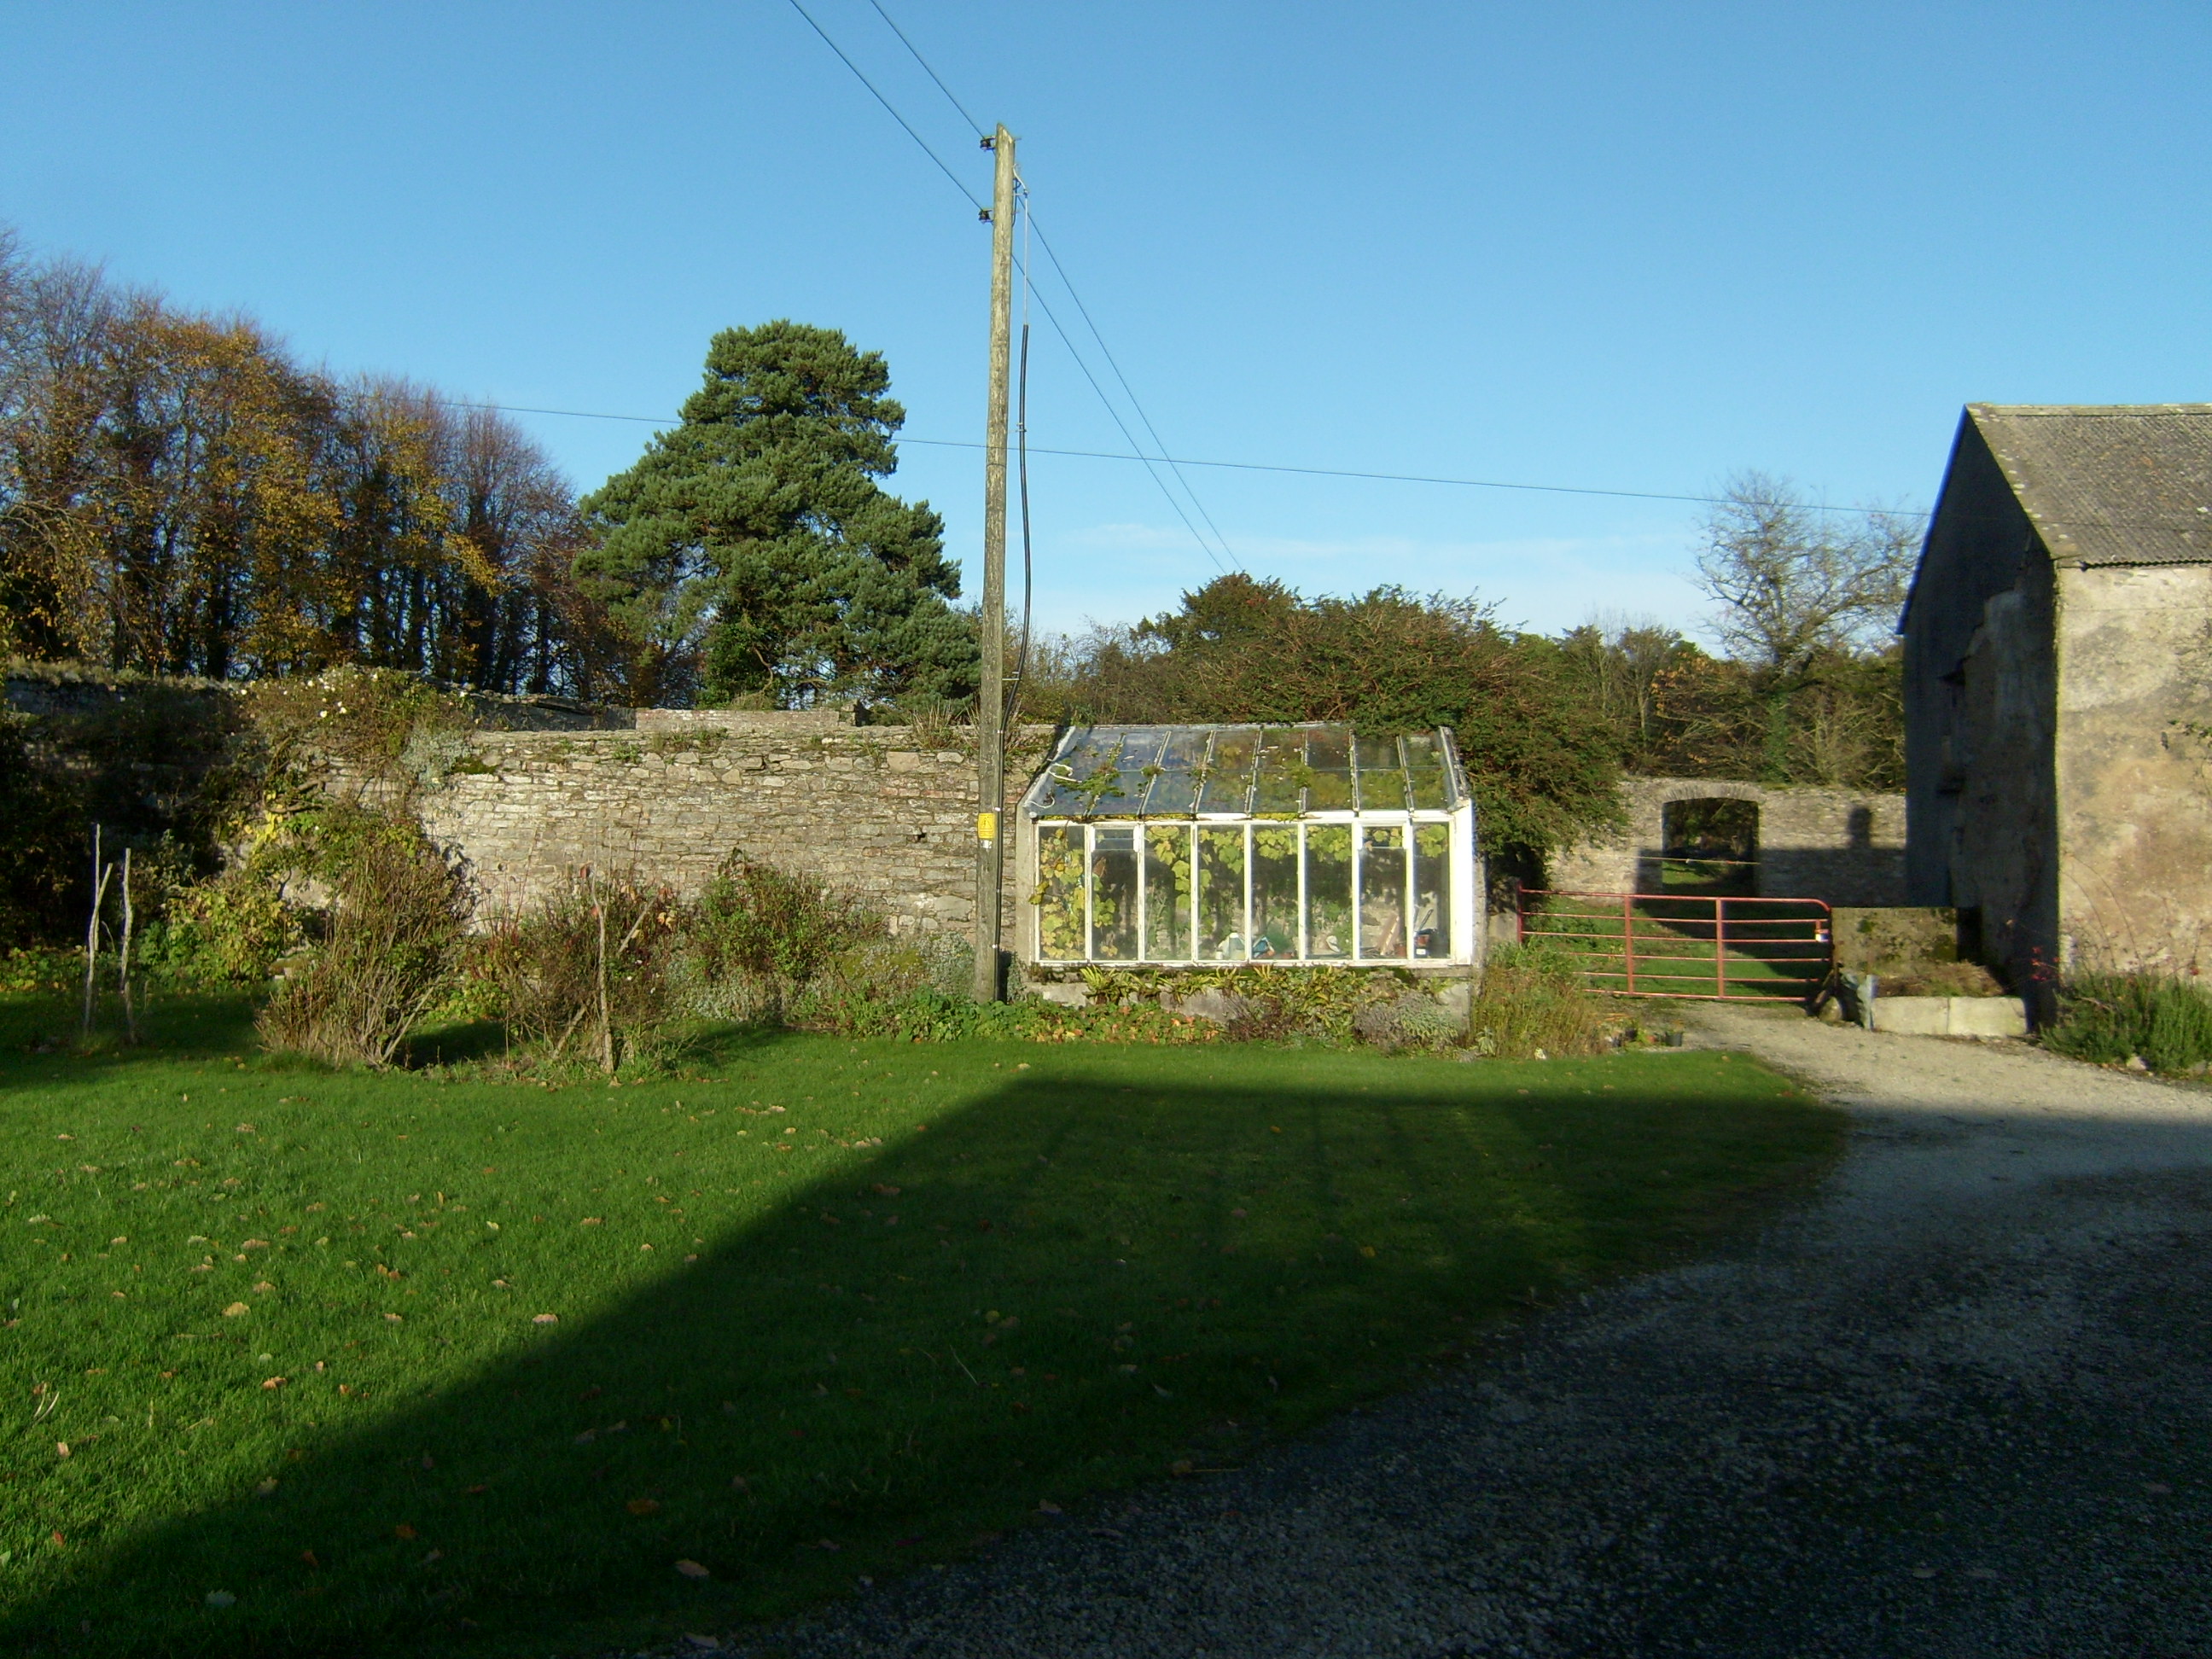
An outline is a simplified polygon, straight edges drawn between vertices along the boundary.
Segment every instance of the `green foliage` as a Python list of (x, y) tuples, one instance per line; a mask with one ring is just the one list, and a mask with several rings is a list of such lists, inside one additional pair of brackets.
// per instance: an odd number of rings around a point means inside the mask
[(600, 542), (577, 559), (579, 576), (654, 653), (671, 693), (693, 688), (708, 703), (761, 693), (787, 707), (832, 697), (879, 701), (966, 697), (973, 693), (978, 652), (971, 622), (946, 603), (958, 594), (957, 568), (942, 554), (943, 521), (924, 503), (902, 503), (878, 483), (896, 466), (892, 437), (904, 421), (880, 354), (858, 352), (839, 331), (781, 321), (718, 333), (708, 349), (704, 386), (685, 403), (680, 428), (655, 436), (641, 459), (586, 500), (582, 507)]
[(175, 985), (209, 988), (222, 986), (257, 987), (266, 983), (281, 961), (306, 945), (305, 920), (298, 908), (286, 902), (278, 884), (261, 870), (242, 867), (215, 878), (189, 886), (170, 896), (163, 916), (143, 934), (137, 953), (149, 972)]
[(257, 1025), (269, 1048), (341, 1065), (390, 1066), (414, 1026), (444, 991), (460, 942), (465, 906), (456, 875), (413, 822), (333, 808), (314, 816), (313, 828), (295, 830), (301, 866), (328, 884), (331, 896), (315, 947), (261, 1012)]
[(1539, 946), (1504, 945), (1492, 951), (1469, 1023), (1470, 1042), (1477, 1054), (1504, 1059), (1584, 1055), (1602, 1052), (1620, 1020), (1583, 988), (1582, 964), (1569, 952)]
[(802, 984), (814, 978), (839, 954), (882, 935), (884, 923), (857, 898), (814, 880), (736, 854), (728, 859), (698, 902), (693, 934), (713, 975), (745, 972)]
[(2061, 993), (2057, 1018), (2040, 1033), (2043, 1044), (2068, 1057), (2101, 1064), (2118, 1064), (2138, 1056), (2154, 1072), (2182, 1073), (2212, 1061), (2212, 1000), (2194, 981), (2154, 974), (2100, 974), (2082, 975), (2069, 982)]
[(670, 890), (644, 884), (633, 877), (603, 878), (585, 872), (521, 915), (496, 918), (488, 931), (469, 943), (465, 954), (466, 979), (489, 994), (465, 1004), (472, 1012), (503, 1018), (508, 1037), (534, 1066), (559, 1066), (574, 1053), (593, 1052), (603, 1068), (612, 1070), (625, 1055), (650, 1046), (678, 1006), (672, 978), (685, 913)]
[(1484, 848), (1495, 859), (1528, 860), (1618, 821), (1619, 742), (1578, 684), (1557, 641), (1499, 627), (1488, 607), (1471, 599), (1419, 596), (1388, 586), (1356, 598), (1305, 598), (1282, 584), (1235, 574), (1184, 595), (1181, 609), (1091, 640), (1071, 659), (1048, 662), (1024, 699), (1033, 714), (1074, 721), (1349, 721), (1365, 732), (1385, 734), (1451, 726), (1478, 805)]
[(467, 739), (474, 724), (465, 701), (414, 676), (392, 670), (347, 666), (313, 675), (255, 682), (240, 695), (251, 736), (239, 763), (252, 779), (256, 800), (282, 809), (306, 809), (331, 795), (400, 805), (467, 766), (473, 751)]

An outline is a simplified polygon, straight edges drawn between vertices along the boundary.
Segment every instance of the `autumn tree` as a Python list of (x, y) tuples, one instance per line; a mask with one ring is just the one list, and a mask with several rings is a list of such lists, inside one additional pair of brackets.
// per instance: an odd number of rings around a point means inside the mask
[(462, 407), (418, 384), (374, 376), (343, 383), (303, 367), (250, 318), (190, 313), (150, 295), (116, 289), (95, 269), (61, 260), (32, 261), (0, 237), (0, 651), (40, 659), (85, 658), (108, 666), (234, 679), (356, 663), (398, 668), (454, 685), (596, 696), (621, 690), (613, 629), (572, 574), (584, 538), (569, 487), (527, 436), (496, 411)]

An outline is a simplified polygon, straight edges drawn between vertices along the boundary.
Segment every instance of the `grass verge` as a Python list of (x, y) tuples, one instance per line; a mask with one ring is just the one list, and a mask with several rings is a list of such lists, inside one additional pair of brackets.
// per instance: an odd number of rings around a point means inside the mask
[(155, 1047), (86, 1060), (34, 1048), (64, 1008), (0, 1000), (0, 1295), (8, 1324), (0, 1347), (0, 1649), (21, 1653), (581, 1652), (778, 1613), (1079, 1506), (1087, 1495), (1231, 1463), (1255, 1443), (1419, 1376), (1484, 1327), (1552, 1294), (1679, 1255), (1818, 1174), (1841, 1146), (1841, 1117), (1742, 1059), (1697, 1053), (1479, 1065), (1255, 1046), (1078, 1048), (733, 1036), (686, 1077), (557, 1088), (442, 1074), (342, 1073), (253, 1060), (242, 1003), (172, 1002)]

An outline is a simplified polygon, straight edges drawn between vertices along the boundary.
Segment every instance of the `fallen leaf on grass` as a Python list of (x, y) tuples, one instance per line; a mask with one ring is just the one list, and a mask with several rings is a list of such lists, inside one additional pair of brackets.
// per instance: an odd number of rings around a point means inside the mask
[(825, 1537), (817, 1540), (817, 1547), (825, 1552), (835, 1553), (841, 1551), (842, 1547), (836, 1542)]
[(711, 1576), (708, 1569), (695, 1561), (688, 1559), (680, 1559), (674, 1564), (675, 1571), (681, 1575), (691, 1579), (705, 1579)]
[(551, 1325), (558, 1322), (558, 1316), (551, 1313), (540, 1313), (533, 1316), (532, 1323), (538, 1325)]
[(413, 1540), (418, 1536), (416, 1529), (408, 1523), (400, 1523), (394, 1527), (395, 1536), (404, 1540)]
[(307, 1548), (301, 1553), (301, 1559), (311, 1567), (319, 1569), (319, 1562), (313, 1550)]
[(225, 1591), (217, 1590), (208, 1593), (204, 1599), (206, 1606), (215, 1608), (228, 1608), (236, 1604), (237, 1597), (234, 1595)]
[(1061, 1507), (1048, 1499), (1041, 1499), (1037, 1506), (1038, 1513), (1048, 1515), (1059, 1515), (1063, 1513)]
[(288, 1379), (280, 1376), (268, 1378), (261, 1384), (262, 1389), (273, 1391), (284, 1386)]
[(637, 1516), (648, 1516), (658, 1512), (661, 1506), (658, 1500), (648, 1498), (637, 1498), (628, 1501), (626, 1507), (629, 1513)]
[(899, 1186), (887, 1183), (876, 1183), (873, 1187), (873, 1190), (878, 1195), (888, 1198), (894, 1198), (900, 1195), (902, 1189)]
[(257, 1293), (270, 1293), (274, 1291), (276, 1288), (272, 1283), (264, 1281), (252, 1285), (252, 1290)]
[(404, 1316), (396, 1312), (386, 1312), (382, 1316), (386, 1321), (392, 1322), (403, 1322)]
[(256, 1495), (265, 1498), (272, 1495), (279, 1489), (279, 1482), (275, 1477), (266, 1477), (258, 1483), (255, 1488)]
[(477, 1484), (465, 1488), (464, 1495), (479, 1495), (489, 1490), (487, 1484)]
[(246, 1315), (250, 1312), (249, 1305), (242, 1302), (236, 1302), (225, 1308), (222, 1311), (222, 1316), (226, 1317), (234, 1317)]
[(70, 1443), (64, 1441), (56, 1442), (56, 1453), (58, 1457), (65, 1459), (72, 1455)]

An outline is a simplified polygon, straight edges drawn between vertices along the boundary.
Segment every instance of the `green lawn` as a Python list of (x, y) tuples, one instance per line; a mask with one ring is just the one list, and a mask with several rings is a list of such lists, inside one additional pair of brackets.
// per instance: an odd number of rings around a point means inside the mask
[(23, 999), (0, 1002), (0, 1650), (15, 1653), (581, 1652), (775, 1613), (973, 1547), (981, 1535), (1078, 1511), (1088, 1493), (1224, 1467), (1259, 1442), (1407, 1379), (1533, 1300), (1684, 1250), (1814, 1177), (1840, 1146), (1840, 1116), (1744, 1060), (1693, 1053), (1477, 1066), (1280, 1048), (913, 1045), (733, 1035), (683, 1079), (547, 1087), (430, 1073), (339, 1075), (256, 1059), (238, 1006), (173, 1005), (158, 1048), (94, 1060), (33, 1049), (66, 1015)]

